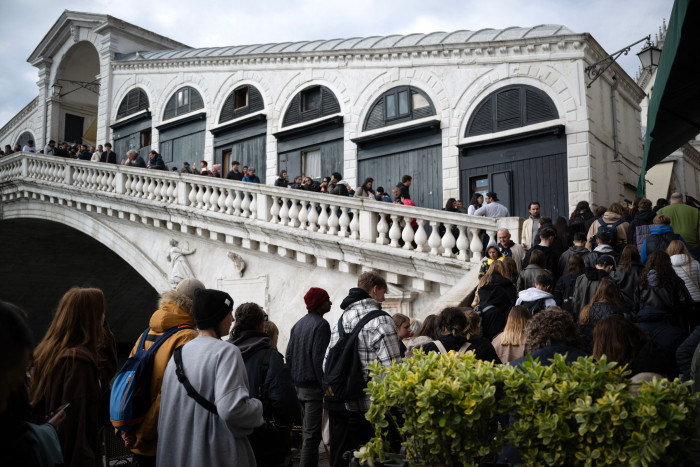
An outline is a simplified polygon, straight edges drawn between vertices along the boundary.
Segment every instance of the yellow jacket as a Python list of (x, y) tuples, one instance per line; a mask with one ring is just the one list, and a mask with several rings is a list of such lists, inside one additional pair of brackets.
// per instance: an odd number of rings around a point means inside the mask
[[(153, 372), (151, 382), (151, 390), (152, 404), (145, 416), (144, 420), (133, 433), (141, 444), (132, 451), (138, 454), (148, 456), (155, 456), (157, 449), (157, 430), (163, 374), (170, 359), (176, 348), (185, 344), (196, 337), (197, 333), (194, 329), (184, 329), (175, 333), (164, 342), (156, 352), (153, 361)], [(179, 292), (173, 291), (162, 294), (159, 305), (159, 309), (151, 317), (149, 323), (150, 330), (148, 335), (159, 336), (169, 329), (176, 326), (187, 326), (196, 327), (191, 311), (192, 302), (190, 298)], [(130, 356), (135, 354), (141, 335), (131, 351)], [(145, 346), (147, 350), (152, 345), (154, 341), (146, 340)]]

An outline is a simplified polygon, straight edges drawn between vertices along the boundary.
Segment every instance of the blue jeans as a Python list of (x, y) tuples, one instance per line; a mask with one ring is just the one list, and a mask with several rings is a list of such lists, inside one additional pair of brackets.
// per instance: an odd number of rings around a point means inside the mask
[(300, 466), (303, 467), (311, 466), (318, 467), (318, 450), (322, 437), (323, 394), (321, 388), (296, 387), (297, 396), (299, 401), (303, 408), (303, 444), (300, 459)]

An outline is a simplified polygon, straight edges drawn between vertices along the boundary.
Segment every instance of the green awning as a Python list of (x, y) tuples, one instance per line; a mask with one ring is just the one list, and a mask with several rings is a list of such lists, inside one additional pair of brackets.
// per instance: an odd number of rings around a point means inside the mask
[(644, 197), (644, 182), (646, 171), (700, 133), (700, 0), (675, 0), (658, 67), (655, 82), (648, 109), (647, 129), (642, 168), (637, 188), (637, 197)]

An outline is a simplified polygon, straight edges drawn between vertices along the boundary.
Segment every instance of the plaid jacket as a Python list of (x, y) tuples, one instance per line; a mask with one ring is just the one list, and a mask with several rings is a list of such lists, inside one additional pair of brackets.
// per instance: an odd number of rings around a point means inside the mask
[[(394, 362), (401, 363), (401, 358), (398, 338), (393, 320), (388, 316), (381, 316), (368, 322), (359, 333), (357, 343), (358, 352), (365, 374), (365, 379), (369, 379), (368, 365), (377, 359), (382, 365), (389, 366)], [(349, 305), (342, 314), (342, 320), (344, 331), (349, 334), (363, 316), (373, 310), (381, 309), (380, 303), (373, 299), (365, 298)], [(365, 412), (369, 409), (370, 403), (369, 393), (362, 398), (345, 404), (346, 410), (356, 412)], [(338, 324), (336, 323), (333, 327), (329, 346), (324, 357), (324, 369), (329, 349), (335, 345), (339, 339)]]

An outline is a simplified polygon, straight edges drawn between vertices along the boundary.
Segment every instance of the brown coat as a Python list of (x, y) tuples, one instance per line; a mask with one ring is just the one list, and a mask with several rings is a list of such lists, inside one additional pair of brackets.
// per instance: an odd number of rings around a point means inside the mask
[[(155, 456), (157, 449), (157, 427), (159, 415), (161, 391), (163, 375), (169, 361), (176, 348), (185, 344), (197, 336), (197, 332), (193, 329), (184, 329), (169, 337), (156, 351), (153, 362), (153, 370), (151, 382), (151, 396), (152, 404), (145, 416), (144, 420), (133, 433), (137, 438), (140, 444), (138, 448), (131, 450), (138, 454), (148, 456)], [(191, 309), (191, 302), (189, 298), (176, 292), (169, 292), (163, 296), (160, 309), (153, 314), (149, 323), (150, 330), (149, 334), (159, 336), (169, 329), (176, 326), (190, 326), (194, 328), (195, 324), (193, 316), (186, 310)], [(138, 339), (131, 352), (130, 356), (136, 352), (138, 344)], [(149, 348), (154, 342), (146, 340), (145, 348)]]
[[(616, 239), (615, 241), (616, 245), (610, 245), (621, 251), (627, 243), (627, 231), (629, 224), (628, 222), (623, 222), (616, 227)], [(592, 244), (592, 240), (595, 235), (597, 235), (598, 230), (601, 225), (597, 217), (588, 230), (587, 237), (586, 248), (592, 251), (593, 249)], [(620, 215), (611, 211), (606, 211), (602, 218), (605, 223), (612, 224), (623, 219)]]
[(54, 384), (51, 393), (39, 401), (33, 411), (35, 423), (43, 423), (51, 411), (66, 402), (72, 404), (66, 410), (66, 418), (57, 430), (61, 445), (66, 466), (101, 466), (100, 439), (98, 433), (100, 427), (99, 418), (99, 408), (101, 392), (100, 373), (97, 362), (98, 357), (85, 347), (79, 346), (64, 350), (53, 372), (52, 380)]

